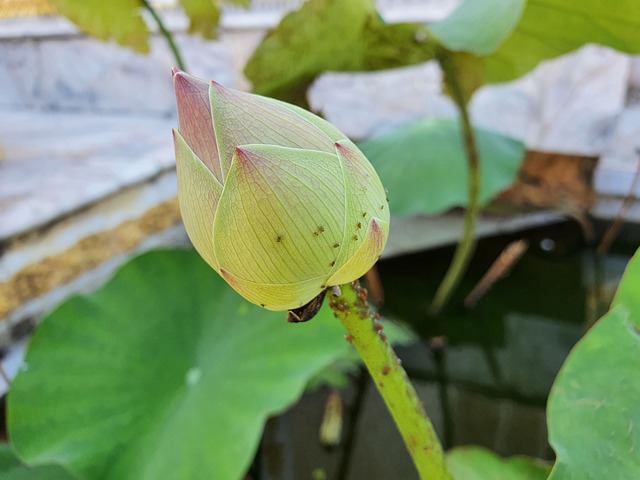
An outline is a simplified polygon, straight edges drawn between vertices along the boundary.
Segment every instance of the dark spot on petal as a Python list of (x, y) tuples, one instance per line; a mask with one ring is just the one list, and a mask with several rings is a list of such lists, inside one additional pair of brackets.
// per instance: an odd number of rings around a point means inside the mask
[(336, 261), (335, 260), (333, 261), (328, 265), (331, 267), (335, 266)]
[(356, 226), (357, 226), (358, 229), (361, 229), (362, 227), (362, 223), (360, 222), (358, 222)]
[(353, 238), (354, 241), (356, 241), (360, 238), (356, 235), (354, 235)]
[(281, 243), (283, 239), (283, 236), (281, 235), (277, 235), (275, 238), (276, 243)]
[(318, 226), (317, 230), (319, 233), (323, 233), (325, 231), (324, 227), (320, 225), (321, 226)]
[(340, 244), (336, 242), (336, 243), (333, 244), (333, 248), (337, 248), (341, 245)]
[(362, 214), (362, 218), (365, 218), (367, 214), (368, 213), (364, 212)]
[(260, 303), (260, 306), (264, 308), (266, 305), (264, 303)]

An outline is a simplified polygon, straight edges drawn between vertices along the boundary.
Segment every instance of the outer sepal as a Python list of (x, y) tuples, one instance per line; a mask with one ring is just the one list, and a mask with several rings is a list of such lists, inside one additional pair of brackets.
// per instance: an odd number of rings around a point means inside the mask
[[(381, 239), (381, 246), (380, 251), (372, 253), (369, 263), (369, 268), (373, 265), (380, 255), (386, 243), (389, 220), (389, 210), (386, 195), (375, 171), (364, 156), (350, 140), (342, 140), (335, 144), (335, 151), (341, 162), (343, 170), (345, 189), (347, 193), (347, 201), (345, 215), (345, 224), (343, 245), (336, 263), (336, 270), (351, 261), (352, 257), (360, 250), (368, 232), (371, 220), (376, 219), (377, 223), (384, 235)], [(351, 281), (359, 277), (355, 275), (345, 281)], [(358, 262), (365, 261), (361, 258)]]
[(251, 302), (270, 310), (279, 311), (296, 309), (304, 305), (321, 293), (324, 289), (323, 284), (323, 277), (307, 279), (300, 282), (283, 284), (263, 283), (258, 283), (240, 279), (223, 268), (219, 271), (222, 276), (238, 293)]
[(325, 133), (293, 111), (272, 100), (259, 96), (226, 88), (215, 82), (211, 82), (209, 93), (212, 113), (218, 147), (222, 160), (224, 175), (228, 171), (236, 147), (250, 144), (273, 145), (334, 153), (333, 142)]
[(207, 166), (221, 184), (223, 180), (222, 173), (211, 113), (209, 97), (209, 84), (178, 70), (174, 70), (174, 85), (177, 102), (179, 129), (180, 133), (199, 159)]
[(359, 247), (348, 260), (335, 271), (327, 281), (327, 285), (339, 285), (350, 282), (364, 275), (370, 269), (380, 256), (385, 246), (389, 230), (389, 224), (373, 218), (369, 223), (363, 240)]
[(336, 156), (324, 152), (260, 145), (237, 147), (219, 205), (214, 227), (216, 233), (215, 252), (221, 267), (239, 278), (262, 284), (294, 284), (310, 278), (321, 277), (327, 278), (336, 261), (343, 235), (345, 196), (341, 167)]
[(213, 229), (216, 207), (222, 193), (222, 186), (211, 172), (189, 147), (178, 131), (173, 129), (176, 159), (179, 199), (181, 213), (185, 227), (191, 241), (198, 252), (212, 268), (219, 271), (219, 266), (214, 254), (213, 243)]

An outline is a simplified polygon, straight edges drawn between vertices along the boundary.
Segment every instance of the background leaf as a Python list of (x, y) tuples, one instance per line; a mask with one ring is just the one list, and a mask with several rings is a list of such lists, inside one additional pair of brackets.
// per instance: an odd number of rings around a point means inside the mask
[(342, 327), (326, 305), (312, 321), (301, 325), (287, 324), (283, 313), (268, 311), (245, 302), (192, 251), (159, 251), (142, 255), (124, 267), (105, 287), (90, 296), (73, 298), (54, 311), (38, 328), (28, 348), (25, 370), (14, 380), (9, 397), (8, 412), (11, 439), (18, 454), (32, 464), (57, 462), (89, 478), (121, 480), (239, 479), (252, 459), (266, 418), (286, 408), (300, 396), (309, 378), (349, 349)]
[(218, 0), (179, 0), (185, 13), (189, 18), (190, 22), (188, 32), (201, 34), (203, 38), (211, 39), (217, 37), (217, 29), (221, 13)]
[(532, 458), (520, 457), (503, 458), (484, 448), (478, 447), (457, 447), (447, 453), (447, 465), (454, 480), (545, 480), (549, 474), (550, 466), (543, 462)]
[(640, 256), (637, 252), (634, 257), (629, 263), (624, 272), (612, 303), (612, 307), (621, 305), (632, 313), (631, 319), (636, 327), (640, 328)]
[[(361, 142), (359, 146), (374, 166), (389, 193), (390, 207), (393, 213), (403, 215), (440, 213), (453, 207), (465, 205), (468, 197), (468, 166), (459, 125), (456, 120), (422, 120), (404, 125), (386, 134)], [(514, 181), (525, 152), (525, 147), (521, 142), (487, 130), (475, 129), (480, 155), (481, 183), (481, 202), (485, 203)]]
[(56, 465), (51, 465), (32, 467), (25, 466), (12, 450), (8, 444), (4, 443), (0, 445), (0, 478), (3, 480), (74, 480), (75, 478), (60, 466)]
[(429, 25), (429, 29), (439, 42), (448, 49), (452, 51), (463, 51), (485, 56), (496, 50), (500, 45), (511, 33), (520, 19), (527, 0), (466, 0), (451, 14), (441, 22)]
[(549, 478), (553, 480), (630, 479), (640, 478), (640, 457), (638, 449), (640, 442), (640, 410), (637, 405), (640, 394), (640, 304), (638, 298), (640, 287), (640, 256), (637, 252), (626, 270), (612, 308), (608, 314), (598, 321), (570, 353), (555, 382), (549, 397), (547, 413), (550, 443), (556, 452), (557, 461)]
[(308, 0), (300, 9), (285, 16), (277, 27), (267, 35), (248, 61), (244, 73), (253, 84), (253, 90), (257, 93), (304, 105), (307, 88), (316, 76), (325, 71), (353, 71), (389, 68), (418, 63), (433, 58), (433, 47), (425, 42), (420, 34), (423, 27), (410, 24), (386, 25), (379, 16), (372, 0)]
[(551, 467), (545, 463), (528, 457), (519, 457), (503, 458), (490, 451), (480, 447), (459, 447), (447, 452), (447, 463), (451, 474), (454, 480), (545, 480)]
[(511, 80), (519, 77), (531, 70), (542, 60), (549, 59), (574, 50), (587, 43), (598, 43), (628, 53), (640, 53), (640, 3), (636, 0), (617, 0), (614, 7), (610, 3), (597, 0), (568, 1), (564, 0), (528, 0), (521, 20), (512, 34), (496, 52), (486, 58), (485, 69), (487, 83)]
[(72, 21), (84, 32), (99, 39), (104, 41), (113, 39), (118, 43), (140, 52), (145, 53), (149, 51), (148, 36), (148, 30), (141, 15), (142, 3), (138, 0), (54, 0), (57, 10)]

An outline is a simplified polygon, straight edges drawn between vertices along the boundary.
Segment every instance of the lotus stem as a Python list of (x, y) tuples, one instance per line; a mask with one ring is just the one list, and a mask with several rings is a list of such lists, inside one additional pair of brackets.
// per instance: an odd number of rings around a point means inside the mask
[(330, 293), (330, 305), (335, 315), (343, 324), (347, 332), (346, 339), (355, 346), (393, 418), (422, 480), (447, 480), (451, 478), (447, 471), (442, 448), (434, 429), (414, 388), (394, 351), (384, 335), (382, 325), (376, 322), (377, 314), (372, 314), (367, 301), (367, 292), (356, 282), (340, 286), (340, 294)]
[(468, 97), (460, 81), (460, 76), (449, 52), (442, 49), (436, 56), (443, 71), (445, 80), (450, 89), (450, 93), (459, 110), (462, 124), (462, 132), (469, 170), (468, 201), (465, 209), (463, 231), (462, 236), (455, 251), (451, 264), (438, 288), (428, 311), (430, 315), (435, 316), (439, 314), (445, 306), (466, 272), (476, 247), (475, 228), (480, 210), (480, 177), (478, 149), (467, 106)]

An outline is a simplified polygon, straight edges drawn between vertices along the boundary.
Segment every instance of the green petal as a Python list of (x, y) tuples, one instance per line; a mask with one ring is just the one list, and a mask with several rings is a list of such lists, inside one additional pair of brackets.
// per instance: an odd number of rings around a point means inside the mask
[(209, 91), (212, 113), (214, 121), (216, 137), (224, 175), (228, 172), (235, 148), (239, 146), (252, 144), (288, 147), (322, 151), (329, 153), (334, 153), (333, 141), (314, 125), (287, 108), (264, 97), (228, 89), (212, 81)]
[(222, 193), (222, 186), (211, 172), (189, 147), (180, 133), (173, 129), (176, 157), (179, 199), (181, 213), (185, 227), (191, 241), (198, 252), (213, 269), (219, 269), (213, 250), (213, 227), (216, 208)]
[(361, 277), (373, 266), (380, 256), (385, 246), (389, 230), (389, 224), (373, 218), (368, 225), (366, 234), (358, 249), (354, 253), (338, 270), (334, 272), (327, 282), (328, 285), (339, 285), (353, 281)]
[(220, 182), (222, 182), (222, 176), (220, 163), (214, 131), (208, 92), (209, 87), (207, 83), (178, 70), (174, 75), (174, 85), (177, 102), (179, 130), (186, 142), (197, 156), (213, 173)]
[[(336, 270), (346, 264), (356, 253), (360, 249), (365, 238), (366, 228), (370, 223), (372, 219), (376, 219), (379, 225), (389, 225), (389, 210), (384, 189), (375, 171), (366, 158), (350, 140), (343, 140), (335, 144), (337, 154), (341, 161), (345, 180), (346, 198), (346, 226), (343, 241), (343, 245), (336, 263)], [(383, 245), (387, 242), (385, 234)], [(380, 255), (380, 251), (376, 256)]]
[(317, 296), (325, 288), (324, 283), (325, 276), (305, 280), (297, 283), (277, 284), (257, 283), (239, 279), (229, 272), (221, 268), (220, 273), (230, 286), (246, 299), (251, 302), (269, 310), (280, 311), (289, 310), (301, 307)]
[(215, 222), (215, 254), (220, 266), (241, 280), (262, 284), (294, 284), (318, 277), (327, 278), (336, 261), (343, 235), (345, 204), (345, 193), (340, 163), (335, 155), (322, 152), (270, 146), (250, 145), (237, 148), (220, 202)]
[(334, 143), (347, 138), (346, 135), (330, 123), (322, 118), (304, 109), (294, 105), (271, 98), (265, 97), (268, 100), (274, 103), (282, 106), (296, 113), (315, 126), (331, 139)]

